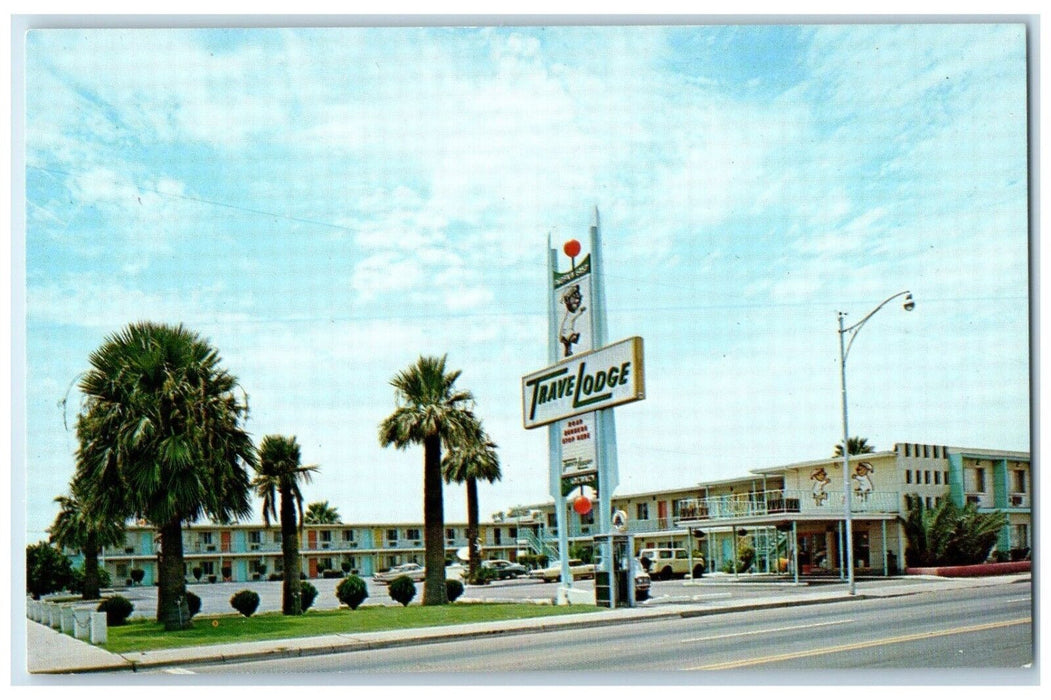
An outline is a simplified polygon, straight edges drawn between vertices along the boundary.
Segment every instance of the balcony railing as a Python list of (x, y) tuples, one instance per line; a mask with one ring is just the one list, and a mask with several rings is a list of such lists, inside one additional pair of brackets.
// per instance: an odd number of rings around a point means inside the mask
[[(676, 521), (692, 521), (715, 520), (756, 517), (784, 514), (827, 514), (831, 517), (839, 517), (844, 511), (843, 491), (803, 491), (780, 490), (763, 492), (736, 494), (679, 501)], [(863, 494), (853, 491), (851, 495), (852, 513), (891, 513), (898, 512), (899, 493), (895, 492), (870, 492)]]

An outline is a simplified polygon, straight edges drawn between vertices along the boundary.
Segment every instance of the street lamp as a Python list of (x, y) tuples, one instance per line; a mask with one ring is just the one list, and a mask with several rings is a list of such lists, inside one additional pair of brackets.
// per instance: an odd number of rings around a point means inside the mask
[[(840, 349), (841, 353), (841, 387), (843, 434), (842, 454), (843, 460), (844, 508), (847, 574), (850, 596), (855, 594), (852, 527), (852, 510), (849, 465), (848, 443), (849, 439), (846, 379), (846, 359), (857, 334), (866, 322), (889, 302), (901, 296), (905, 297), (903, 308), (907, 311), (912, 311), (916, 306), (910, 291), (903, 291), (888, 297), (858, 322), (848, 327), (844, 327), (845, 312), (838, 312)], [(849, 341), (844, 337), (849, 333)]]

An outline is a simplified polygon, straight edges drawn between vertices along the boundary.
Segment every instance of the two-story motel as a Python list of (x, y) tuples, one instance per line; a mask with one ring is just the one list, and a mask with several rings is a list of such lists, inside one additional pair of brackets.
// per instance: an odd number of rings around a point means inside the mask
[[(717, 571), (734, 558), (734, 535), (754, 548), (756, 570), (770, 572), (792, 568), (796, 575), (842, 572), (845, 513), (842, 457), (829, 458), (755, 470), (740, 478), (703, 482), (683, 488), (614, 496), (612, 506), (628, 514), (628, 532), (634, 536), (636, 547), (673, 546), (700, 553), (705, 572)], [(905, 562), (904, 520), (914, 497), (931, 506), (948, 497), (958, 504), (973, 503), (982, 511), (1000, 510), (1009, 517), (995, 548), (1004, 555), (1025, 556), (1031, 546), (1032, 479), (1029, 453), (900, 442), (892, 450), (849, 457), (854, 563), (859, 574), (886, 575), (897, 573)], [(423, 561), (422, 523), (343, 523), (304, 526), (300, 545), (304, 572), (311, 577), (345, 568), (364, 576), (402, 563)], [(184, 549), (188, 581), (200, 572), (202, 580), (256, 581), (281, 571), (280, 528), (258, 524), (196, 524), (184, 528)], [(558, 536), (554, 504), (550, 501), (495, 514), (490, 522), (481, 523), (479, 538), (483, 558), (515, 559), (525, 553), (544, 553), (557, 558)], [(155, 581), (158, 540), (151, 526), (130, 525), (123, 546), (104, 550), (102, 562), (117, 585), (129, 579), (132, 568), (143, 569), (147, 586)], [(589, 543), (598, 530), (593, 511), (583, 517), (568, 509), (569, 543)], [(467, 545), (465, 523), (447, 523), (445, 546), (450, 558)]]

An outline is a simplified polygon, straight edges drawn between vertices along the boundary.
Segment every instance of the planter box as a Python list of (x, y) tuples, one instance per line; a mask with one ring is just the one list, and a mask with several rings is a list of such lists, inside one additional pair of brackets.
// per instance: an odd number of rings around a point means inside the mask
[(1009, 562), (959, 566), (927, 567), (907, 567), (905, 573), (911, 575), (933, 575), (947, 577), (960, 577), (1001, 575), (1031, 571), (1031, 561), (1020, 561), (1018, 562)]

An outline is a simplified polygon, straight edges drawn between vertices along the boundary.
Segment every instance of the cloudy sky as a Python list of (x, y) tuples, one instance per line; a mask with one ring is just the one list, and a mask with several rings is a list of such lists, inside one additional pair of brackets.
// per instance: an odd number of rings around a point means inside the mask
[[(252, 435), (296, 435), (305, 461), (322, 467), (306, 497), (331, 501), (347, 521), (420, 521), (422, 450), (380, 449), (376, 425), (395, 408), (390, 378), (422, 354), (447, 354), (500, 449), (504, 481), (481, 490), (482, 515), (547, 499), (546, 436), (521, 427), (519, 377), (546, 365), (545, 246), (585, 237), (596, 206), (601, 215), (611, 341), (636, 334), (645, 338), (647, 400), (617, 409), (621, 493), (680, 486), (828, 455), (841, 436), (837, 310), (856, 321), (886, 297), (909, 288), (917, 298), (915, 312), (889, 305), (863, 329), (848, 362), (851, 430), (882, 450), (904, 441), (1025, 450), (1029, 441), (1026, 37), (1023, 25), (516, 27), (287, 30), (41, 30), (28, 34), (26, 58), (26, 500), (28, 541), (43, 537), (73, 471), (73, 422), (81, 397), (70, 387), (104, 338), (135, 320), (182, 323), (211, 340), (250, 397)], [(464, 521), (461, 488), (446, 489), (446, 520)]]

